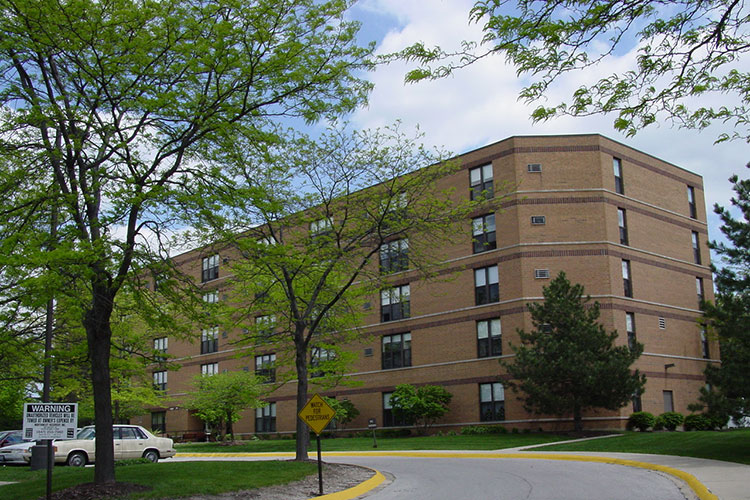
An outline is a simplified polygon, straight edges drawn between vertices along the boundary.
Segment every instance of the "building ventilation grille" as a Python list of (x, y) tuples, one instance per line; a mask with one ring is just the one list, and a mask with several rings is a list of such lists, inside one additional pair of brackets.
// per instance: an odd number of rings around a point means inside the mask
[(540, 173), (542, 170), (542, 165), (539, 163), (533, 163), (527, 165), (527, 169), (529, 173)]
[(538, 279), (547, 279), (550, 277), (550, 273), (548, 269), (536, 269), (535, 272), (535, 278)]
[(546, 217), (544, 216), (531, 216), (531, 223), (534, 225), (542, 225), (546, 224)]

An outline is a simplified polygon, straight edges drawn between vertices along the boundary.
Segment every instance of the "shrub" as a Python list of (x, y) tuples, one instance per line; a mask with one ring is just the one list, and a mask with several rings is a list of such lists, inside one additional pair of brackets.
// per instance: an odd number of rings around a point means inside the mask
[(637, 429), (642, 432), (646, 431), (650, 428), (655, 426), (656, 422), (656, 419), (652, 413), (646, 412), (640, 411), (642, 412), (636, 412), (631, 415), (628, 420), (627, 426), (628, 430)]
[(676, 430), (676, 427), (682, 424), (684, 420), (684, 416), (677, 412), (666, 412), (661, 414), (657, 417), (656, 422), (655, 428), (664, 428), (670, 431)]
[(684, 431), (700, 431), (713, 430), (715, 427), (713, 423), (711, 418), (704, 414), (692, 414), (685, 417), (684, 422)]
[(462, 427), (460, 431), (461, 435), (476, 435), (499, 434), (503, 434), (507, 433), (507, 429), (501, 425), (476, 425), (470, 426)]

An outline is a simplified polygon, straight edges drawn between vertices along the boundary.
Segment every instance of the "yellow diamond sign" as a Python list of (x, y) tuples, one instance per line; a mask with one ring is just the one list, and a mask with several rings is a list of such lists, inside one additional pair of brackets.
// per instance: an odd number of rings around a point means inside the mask
[(310, 427), (316, 434), (320, 435), (325, 428), (335, 416), (335, 412), (331, 406), (326, 403), (324, 399), (317, 394), (314, 394), (298, 414), (298, 417)]

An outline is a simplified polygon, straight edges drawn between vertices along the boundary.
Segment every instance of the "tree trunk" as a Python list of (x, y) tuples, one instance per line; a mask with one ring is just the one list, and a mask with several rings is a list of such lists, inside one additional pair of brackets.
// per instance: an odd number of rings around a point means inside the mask
[(226, 418), (227, 418), (226, 427), (226, 432), (225, 436), (227, 435), (231, 435), (232, 437), (232, 441), (234, 441), (233, 422), (232, 416), (232, 412), (228, 410)]
[(110, 368), (111, 328), (110, 321), (112, 310), (112, 303), (111, 296), (105, 288), (94, 286), (93, 301), (84, 318), (84, 325), (87, 334), (88, 348), (92, 372), (92, 386), (94, 394), (95, 428), (96, 432), (95, 443), (96, 453), (94, 479), (95, 484), (115, 483), (113, 428), (112, 408), (110, 382)]
[[(295, 335), (295, 347), (296, 353), (295, 360), (297, 376), (297, 413), (299, 413), (306, 404), (308, 399), (307, 345), (304, 341), (304, 331), (298, 330)], [(309, 426), (298, 417), (296, 420), (296, 453), (295, 460), (299, 461), (308, 460), (309, 436)]]
[(579, 432), (583, 430), (582, 417), (582, 413), (580, 405), (576, 403), (573, 410), (574, 416), (574, 431)]

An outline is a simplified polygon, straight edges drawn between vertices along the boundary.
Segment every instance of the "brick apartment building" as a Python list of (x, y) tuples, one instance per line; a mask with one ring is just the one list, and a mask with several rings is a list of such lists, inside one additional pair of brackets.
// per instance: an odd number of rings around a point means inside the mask
[[(634, 339), (644, 344), (644, 353), (635, 365), (648, 377), (645, 393), (618, 412), (597, 412), (583, 416), (587, 428), (621, 428), (632, 411), (641, 409), (657, 414), (670, 410), (687, 413), (687, 405), (697, 400), (706, 364), (718, 362), (718, 345), (707, 339), (698, 323), (700, 298), (713, 299), (702, 177), (597, 134), (583, 135), (511, 137), (460, 156), (461, 170), (441, 180), (445, 186), (455, 186), (455, 197), (469, 197), (472, 189), (487, 189), (504, 182), (515, 187), (496, 213), (478, 214), (466, 223), (465, 237), (441, 250), (448, 267), (455, 271), (455, 279), (435, 282), (414, 281), (407, 270), (396, 286), (398, 294), (374, 298), (363, 325), (371, 335), (363, 343), (349, 346), (359, 356), (348, 376), (363, 383), (357, 387), (340, 387), (322, 393), (351, 400), (361, 414), (346, 430), (366, 429), (368, 419), (375, 418), (379, 427), (397, 425), (389, 408), (389, 393), (400, 383), (442, 385), (453, 394), (451, 409), (437, 427), (446, 430), (484, 422), (504, 423), (508, 428), (570, 429), (570, 416), (530, 416), (511, 392), (504, 390), (499, 359), (511, 357), (510, 343), (518, 343), (516, 328), (533, 328), (524, 304), (541, 299), (543, 287), (562, 270), (572, 282), (584, 284), (586, 292), (601, 304), (601, 323), (619, 332), (618, 344)], [(133, 420), (177, 436), (202, 430), (202, 423), (180, 405), (195, 375), (230, 370), (268, 370), (274, 359), (273, 352), (239, 359), (230, 341), (242, 332), (220, 332), (205, 329), (201, 342), (189, 343), (170, 338), (155, 339), (155, 347), (164, 349), (183, 366), (179, 371), (154, 371), (154, 381), (165, 389), (171, 405)], [(236, 434), (295, 431), (295, 383), (289, 383), (270, 394), (266, 409), (247, 410), (234, 426)], [(177, 257), (182, 270), (209, 290), (222, 289), (229, 275), (222, 256), (197, 250)]]

